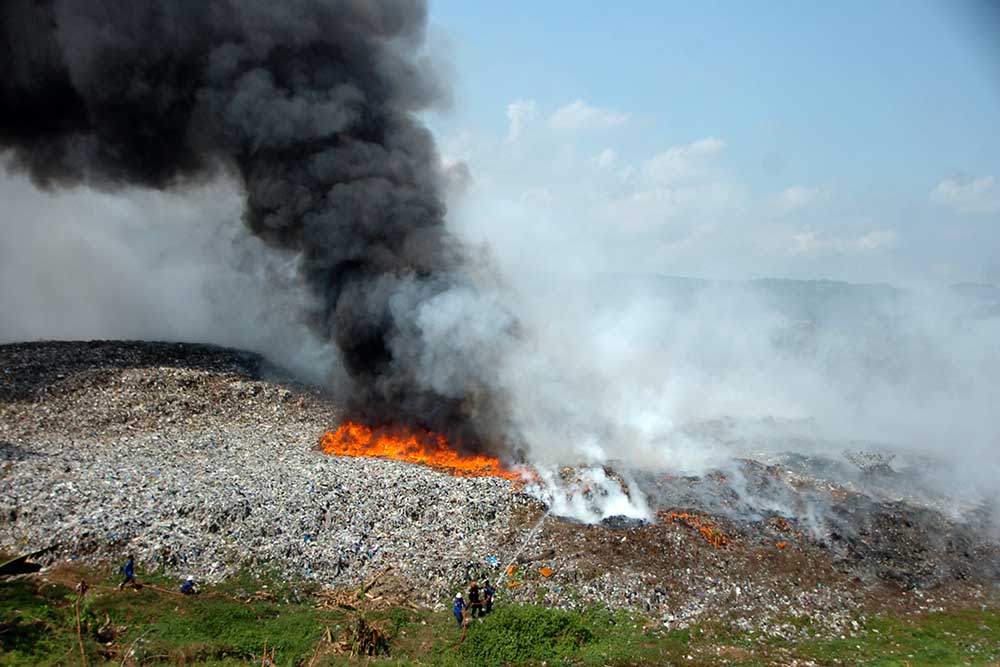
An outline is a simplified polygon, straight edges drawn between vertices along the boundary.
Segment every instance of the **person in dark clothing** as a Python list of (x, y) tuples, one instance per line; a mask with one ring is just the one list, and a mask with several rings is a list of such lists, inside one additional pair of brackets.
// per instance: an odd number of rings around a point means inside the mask
[(453, 601), (453, 615), (455, 616), (459, 630), (463, 627), (465, 611), (465, 602), (461, 593), (459, 591)]
[(339, 577), (344, 570), (347, 566), (347, 563), (343, 556), (342, 551), (338, 556), (336, 567), (336, 571), (335, 576)]
[(188, 576), (185, 580), (180, 587), (180, 591), (182, 594), (189, 595), (197, 594), (198, 592), (193, 577)]
[(496, 591), (495, 587), (488, 581), (485, 581), (483, 589), (483, 613), (487, 614), (492, 611), (493, 601)]
[(121, 570), (124, 575), (124, 578), (118, 587), (121, 591), (127, 583), (128, 584), (135, 588), (134, 559), (131, 553), (127, 558), (127, 559)]
[(471, 581), (468, 596), (468, 604), (471, 616), (476, 617), (482, 617), (482, 604), (480, 596), (480, 589), (476, 581)]

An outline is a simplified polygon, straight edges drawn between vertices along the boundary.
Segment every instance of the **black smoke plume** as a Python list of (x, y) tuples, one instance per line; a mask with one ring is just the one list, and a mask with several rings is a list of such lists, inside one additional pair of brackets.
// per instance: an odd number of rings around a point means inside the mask
[(0, 16), (0, 144), (10, 167), (27, 173), (37, 186), (49, 188), (82, 184), (103, 189), (131, 186), (169, 188), (209, 179), (224, 171), (237, 177), (246, 189), (245, 222), (267, 244), (301, 253), (303, 276), (321, 304), (310, 320), (323, 337), (336, 342), (354, 384), (348, 417), (376, 424), (402, 422), (441, 431), (479, 449), (488, 438), (481, 428), (494, 411), (488, 391), (442, 396), (419, 381), (420, 344), (393, 305), (402, 287), (415, 285), (420, 298), (429, 299), (452, 286), (462, 262), (462, 251), (445, 229), (438, 156), (431, 136), (413, 115), (442, 97), (443, 87), (419, 58), (426, 20), (426, 4), (408, 0), (3, 0)]

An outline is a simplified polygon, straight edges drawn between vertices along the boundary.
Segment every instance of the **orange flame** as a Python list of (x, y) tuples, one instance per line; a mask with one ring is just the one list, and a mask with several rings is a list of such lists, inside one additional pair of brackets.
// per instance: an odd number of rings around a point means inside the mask
[(686, 513), (671, 512), (668, 514), (662, 512), (658, 514), (667, 522), (675, 521), (698, 531), (714, 548), (718, 549), (724, 547), (729, 541), (726, 535), (712, 522), (704, 518), (694, 515)]
[(519, 474), (504, 467), (497, 458), (480, 455), (462, 454), (451, 448), (443, 435), (430, 432), (405, 432), (386, 428), (376, 429), (351, 422), (343, 423), (335, 432), (324, 433), (318, 446), (325, 453), (338, 456), (377, 457), (417, 463), (463, 477), (492, 476), (515, 480), (519, 478)]

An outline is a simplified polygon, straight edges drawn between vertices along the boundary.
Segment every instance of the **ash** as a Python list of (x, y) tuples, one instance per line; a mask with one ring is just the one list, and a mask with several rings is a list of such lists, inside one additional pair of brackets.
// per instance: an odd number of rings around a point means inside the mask
[[(745, 460), (738, 485), (721, 475), (698, 478), (606, 474), (627, 492), (645, 494), (655, 515), (649, 523), (618, 515), (590, 525), (550, 515), (531, 533), (550, 508), (503, 478), (460, 478), (394, 460), (328, 457), (314, 449), (320, 435), (341, 420), (340, 406), (319, 390), (296, 382), (255, 354), (202, 345), (100, 341), (85, 343), (46, 342), (0, 346), (0, 549), (15, 552), (55, 545), (52, 561), (78, 560), (115, 569), (126, 552), (134, 553), (140, 569), (216, 582), (238, 571), (275, 570), (335, 589), (350, 588), (392, 566), (371, 592), (440, 608), (472, 577), (496, 579), (512, 558), (515, 570), (504, 579), (499, 601), (541, 602), (556, 607), (602, 606), (635, 610), (670, 628), (710, 619), (775, 636), (851, 633), (865, 614), (888, 608), (914, 611), (1000, 603), (1000, 557), (983, 517), (956, 519), (935, 508), (864, 490), (863, 485), (827, 481), (799, 460), (765, 463)], [(826, 521), (819, 527), (804, 509), (822, 504)], [(704, 538), (718, 533), (727, 538), (720, 548)], [(789, 622), (796, 617), (811, 617), (810, 624)]]

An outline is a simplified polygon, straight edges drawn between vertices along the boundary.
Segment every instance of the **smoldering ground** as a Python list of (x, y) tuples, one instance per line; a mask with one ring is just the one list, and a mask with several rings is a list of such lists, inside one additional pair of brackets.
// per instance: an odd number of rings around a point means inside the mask
[[(1000, 289), (986, 285), (930, 288), (925, 285), (856, 284), (826, 280), (713, 281), (607, 270), (614, 256), (641, 267), (645, 248), (610, 242), (608, 236), (621, 232), (556, 187), (543, 206), (509, 195), (493, 182), (470, 192), (454, 214), (466, 237), (493, 242), (498, 263), (507, 280), (507, 297), (524, 333), (514, 353), (505, 357), (499, 373), (533, 461), (612, 463), (614, 469), (699, 476), (721, 470), (748, 507), (801, 513), (819, 524), (826, 511), (819, 504), (805, 508), (783, 493), (769, 496), (760, 486), (744, 482), (744, 459), (791, 462), (850, 486), (865, 485), (877, 496), (925, 502), (959, 516), (974, 507), (995, 507), (998, 489), (1000, 423), (992, 414), (1000, 393), (996, 378), (1000, 372)], [(861, 450), (893, 456), (894, 480), (878, 489), (843, 456)], [(649, 515), (648, 508), (671, 498), (651, 488), (651, 497), (631, 508), (632, 516)], [(492, 211), (488, 225), (478, 221), (481, 210)], [(717, 507), (716, 499), (706, 497), (700, 506)]]

